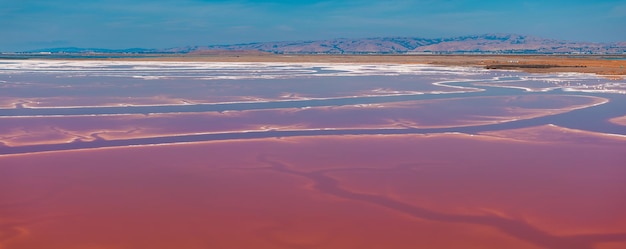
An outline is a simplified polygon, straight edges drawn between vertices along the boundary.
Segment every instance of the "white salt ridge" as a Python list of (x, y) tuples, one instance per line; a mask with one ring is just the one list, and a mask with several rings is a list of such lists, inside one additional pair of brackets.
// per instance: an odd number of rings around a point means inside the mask
[[(57, 74), (63, 74), (56, 77), (124, 77), (148, 80), (185, 79), (206, 80), (233, 80), (256, 79), (285, 79), (307, 77), (314, 77), (375, 76), (399, 76), (414, 75), (435, 77), (452, 82), (459, 81), (455, 78), (480, 77), (484, 81), (491, 76), (493, 82), (542, 80), (548, 82), (576, 84), (584, 84), (584, 81), (601, 79), (594, 75), (581, 73), (531, 74), (514, 71), (493, 71), (477, 67), (438, 66), (417, 64), (367, 64), (345, 63), (285, 63), (265, 62), (261, 63), (235, 62), (224, 63), (220, 62), (175, 62), (107, 61), (71, 61), (43, 60), (1, 61), (0, 74), (46, 73)], [(566, 91), (624, 93), (624, 90), (604, 89), (592, 89), (567, 86)], [(451, 86), (436, 82), (444, 86), (475, 91), (480, 89), (468, 87)], [(547, 87), (540, 91), (549, 91), (557, 88)], [(531, 88), (520, 88), (528, 91)]]
[[(300, 64), (278, 63), (219, 63), (213, 62), (209, 63), (187, 62), (132, 62), (110, 61), (42, 61), (30, 60), (6, 65), (0, 70), (0, 73), (21, 73), (28, 72), (51, 73), (61, 73), (76, 72), (89, 73), (89, 76), (102, 76), (143, 77), (147, 79), (157, 79), (171, 73), (173, 77), (193, 77), (188, 75), (198, 74), (199, 79), (230, 79), (287, 77), (291, 78), (305, 76), (350, 76), (391, 75), (444, 74), (448, 75), (453, 74), (477, 74), (483, 70), (468, 68), (419, 65), (389, 64), (348, 64), (304, 63)], [(335, 72), (319, 72), (313, 68), (318, 68), (323, 71), (337, 71)], [(215, 76), (215, 74), (228, 74), (223, 76)]]

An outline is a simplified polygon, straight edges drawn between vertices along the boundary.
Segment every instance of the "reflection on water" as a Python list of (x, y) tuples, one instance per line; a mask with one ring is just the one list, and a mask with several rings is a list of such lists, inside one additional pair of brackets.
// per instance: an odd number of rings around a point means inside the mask
[(582, 74), (537, 75), (506, 71), (414, 65), (142, 62), (2, 60), (0, 70), (0, 189), (11, 191), (0, 191), (0, 248), (429, 248), (622, 248), (626, 246), (626, 167), (626, 129), (623, 120), (626, 115), (626, 83)]

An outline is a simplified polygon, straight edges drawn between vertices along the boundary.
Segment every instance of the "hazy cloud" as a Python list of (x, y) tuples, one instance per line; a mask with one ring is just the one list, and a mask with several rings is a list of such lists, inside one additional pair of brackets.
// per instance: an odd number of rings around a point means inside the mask
[(529, 0), (524, 1), (466, 0), (393, 0), (389, 1), (357, 0), (336, 1), (238, 0), (233, 1), (221, 0), (94, 0), (90, 1), (66, 0), (20, 0), (16, 1), (0, 1), (0, 31), (3, 35), (0, 45), (0, 51), (10, 51), (32, 49), (49, 41), (67, 41), (64, 45), (113, 48), (132, 47), (161, 47), (286, 40), (308, 40), (344, 37), (399, 36), (415, 36), (430, 37), (502, 32), (518, 33), (545, 36), (549, 38), (600, 41), (626, 41), (626, 32), (614, 32), (625, 22), (626, 7), (619, 1), (551, 1)]

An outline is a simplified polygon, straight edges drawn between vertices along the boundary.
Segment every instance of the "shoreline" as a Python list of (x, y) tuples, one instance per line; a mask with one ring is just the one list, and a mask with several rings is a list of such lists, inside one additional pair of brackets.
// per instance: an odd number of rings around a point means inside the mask
[(599, 56), (581, 56), (577, 57), (550, 55), (227, 55), (223, 54), (217, 55), (187, 55), (168, 55), (152, 57), (134, 58), (117, 58), (104, 60), (164, 61), (217, 62), (274, 62), (297, 63), (372, 63), (377, 64), (381, 63), (398, 64), (421, 64), (447, 66), (478, 67), (488, 69), (521, 71), (531, 73), (590, 73), (616, 79), (623, 79), (626, 74), (626, 61), (620, 60), (609, 60)]
[(143, 55), (133, 55), (117, 54), (111, 55), (103, 54), (61, 57), (36, 56), (25, 58), (2, 58), (7, 60), (16, 59), (70, 60), (129, 61), (159, 61), (182, 62), (263, 62), (290, 63), (356, 63), (361, 64), (365, 63), (380, 64), (418, 64), (448, 66), (475, 67), (497, 70), (512, 70), (533, 73), (590, 73), (617, 80), (626, 78), (626, 55), (586, 55), (580, 56), (566, 55), (286, 55), (268, 54), (223, 53), (219, 54), (169, 54)]

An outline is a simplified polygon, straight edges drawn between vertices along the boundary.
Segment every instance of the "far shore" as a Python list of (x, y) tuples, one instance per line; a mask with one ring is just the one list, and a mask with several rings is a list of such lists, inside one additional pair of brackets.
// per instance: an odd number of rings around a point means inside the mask
[[(619, 79), (626, 77), (626, 60), (626, 56), (569, 56), (547, 55), (293, 55), (255, 54), (251, 55), (243, 54), (231, 55), (227, 54), (207, 55), (177, 55), (136, 58), (127, 58), (133, 60), (180, 61), (233, 62), (275, 62), (298, 63), (365, 63), (406, 64), (424, 64), (448, 66), (468, 66), (492, 69), (515, 70), (534, 73), (559, 73), (566, 72), (591, 73)], [(619, 58), (620, 60), (611, 59), (609, 58)]]
[[(101, 54), (93, 56), (54, 57), (49, 59), (102, 60), (146, 61), (233, 62), (273, 62), (296, 63), (344, 63), (423, 64), (449, 66), (462, 66), (479, 67), (489, 69), (514, 70), (535, 73), (564, 73), (568, 72), (597, 74), (614, 79), (623, 79), (626, 75), (626, 55), (582, 55), (578, 56), (572, 55), (327, 55), (288, 55), (253, 53), (232, 53), (204, 54), (158, 54), (136, 55), (113, 55)], [(47, 59), (47, 56), (37, 56), (32, 59)]]

